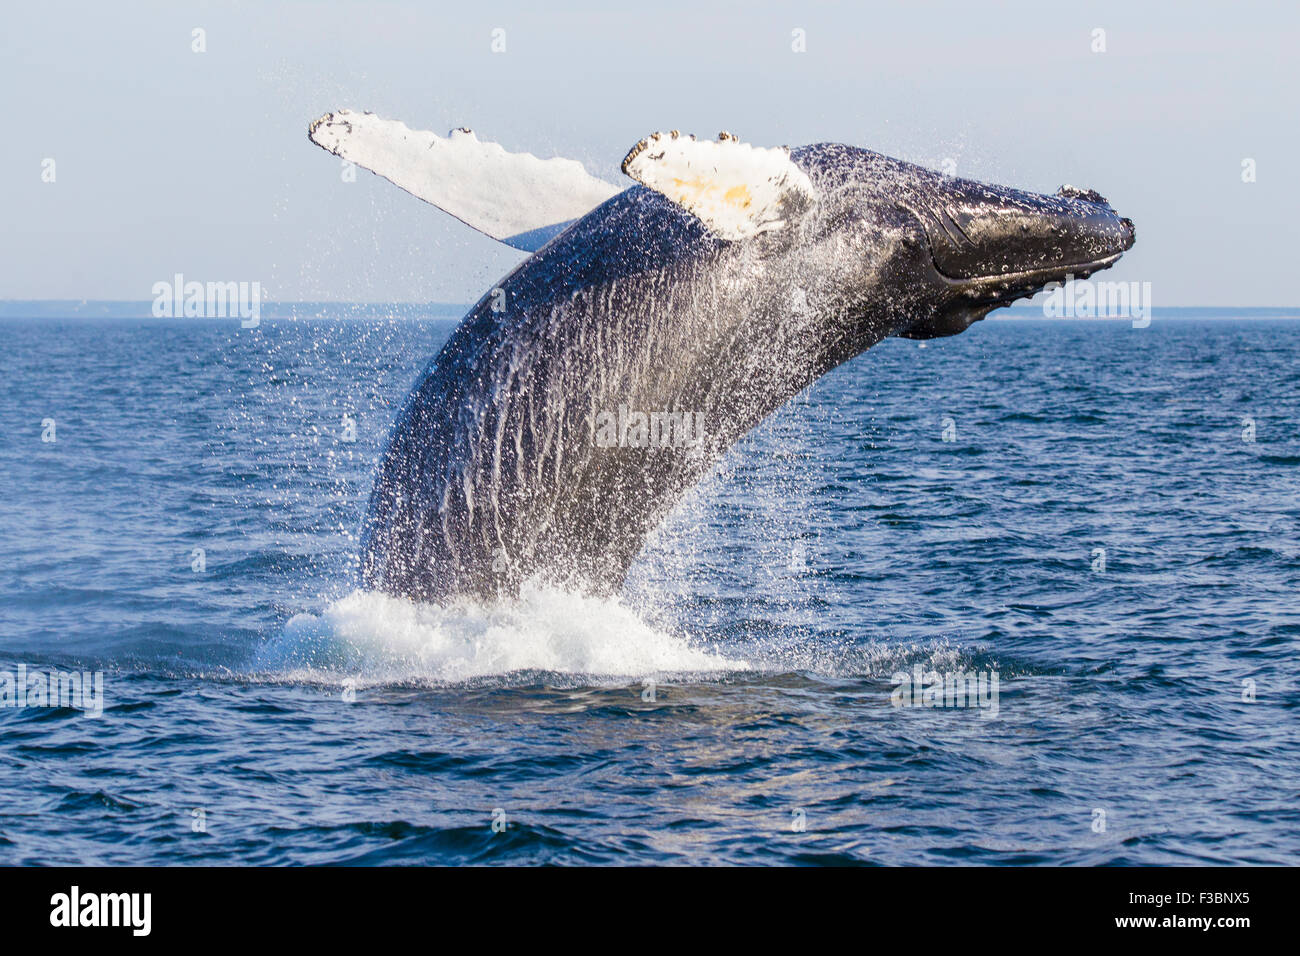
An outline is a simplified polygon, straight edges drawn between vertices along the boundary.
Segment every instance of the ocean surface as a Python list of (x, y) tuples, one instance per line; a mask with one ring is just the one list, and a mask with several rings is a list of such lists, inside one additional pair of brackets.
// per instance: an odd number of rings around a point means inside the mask
[[(0, 693), (12, 678), (0, 719), (0, 864), (459, 864), (463, 863), (1090, 864), (1300, 863), (1300, 321), (1203, 310), (1133, 328), (1129, 321), (986, 320), (960, 336), (923, 343), (891, 339), (829, 375), (750, 435), (664, 525), (615, 601), (534, 588), (513, 604), (424, 606), (357, 590), (357, 535), (377, 456), (399, 403), (454, 325), (450, 320), (332, 315), (306, 320), (223, 321), (33, 316), (0, 319)], [(53, 669), (102, 674), (102, 713), (18, 697), (17, 680)], [(987, 696), (935, 708), (896, 675), (983, 674)]]

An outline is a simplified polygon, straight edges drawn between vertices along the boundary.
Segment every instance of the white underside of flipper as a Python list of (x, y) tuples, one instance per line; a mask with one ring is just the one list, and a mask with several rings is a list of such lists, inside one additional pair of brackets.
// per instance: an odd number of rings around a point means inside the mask
[(723, 132), (717, 141), (701, 141), (675, 133), (655, 133), (635, 145), (621, 165), (626, 174), (694, 214), (715, 236), (733, 241), (780, 229), (812, 206), (817, 194), (807, 175), (792, 162), (787, 147), (757, 148)]
[(541, 159), (529, 153), (510, 153), (497, 143), (480, 142), (470, 130), (453, 130), (446, 139), (425, 131), (410, 130), (404, 123), (345, 109), (320, 117), (309, 129), (310, 140), (328, 151), (388, 179), (401, 188), (443, 210), (480, 232), (525, 251), (534, 251), (568, 225), (623, 189), (589, 175), (578, 161), (561, 158)]

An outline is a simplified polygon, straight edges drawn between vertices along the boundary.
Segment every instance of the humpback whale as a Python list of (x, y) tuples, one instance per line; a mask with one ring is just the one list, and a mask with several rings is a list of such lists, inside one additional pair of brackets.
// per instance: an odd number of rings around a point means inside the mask
[(648, 535), (733, 444), (816, 378), (889, 336), (927, 338), (957, 334), (993, 310), (1072, 276), (1081, 278), (1113, 264), (1134, 242), (1134, 227), (1095, 192), (1066, 186), (1049, 196), (956, 178), (854, 146), (824, 143), (792, 149), (754, 147), (725, 132), (711, 142), (673, 132), (653, 134), (632, 147), (621, 168), (636, 183), (624, 189), (590, 176), (577, 162), (511, 153), (462, 129), (441, 138), (368, 113), (340, 110), (311, 123), (309, 139), (530, 255), (475, 304), (424, 371), (397, 416), (378, 468), (363, 528), (361, 563), (364, 586), (419, 600), (511, 595), (532, 578), (600, 595), (617, 592)]

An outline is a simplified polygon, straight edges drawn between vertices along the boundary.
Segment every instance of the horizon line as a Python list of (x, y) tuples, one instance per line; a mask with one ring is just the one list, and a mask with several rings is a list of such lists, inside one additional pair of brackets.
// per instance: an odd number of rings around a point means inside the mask
[[(478, 299), (461, 302), (452, 300), (353, 300), (331, 299), (268, 299), (261, 299), (262, 305), (331, 305), (376, 307), (441, 306), (467, 308), (473, 306)], [(62, 298), (0, 298), (0, 306), (33, 304), (50, 305), (62, 304), (101, 305), (152, 305), (152, 298), (132, 299), (66, 297)], [(1175, 304), (1171, 305), (1152, 306), (1154, 310), (1173, 309), (1205, 309), (1300, 310), (1300, 305)], [(1039, 306), (1018, 303), (1000, 307), (992, 313), (1020, 309), (1039, 310)]]

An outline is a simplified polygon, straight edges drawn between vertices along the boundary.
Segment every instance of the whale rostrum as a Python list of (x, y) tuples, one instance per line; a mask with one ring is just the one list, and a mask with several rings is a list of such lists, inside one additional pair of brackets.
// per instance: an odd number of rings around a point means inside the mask
[(438, 206), (480, 231), (532, 253), (474, 305), (407, 396), (381, 457), (363, 529), (361, 562), (364, 586), (421, 600), (511, 595), (532, 578), (601, 595), (617, 592), (648, 535), (733, 444), (816, 378), (890, 335), (923, 338), (957, 334), (992, 310), (1058, 282), (1111, 266), (1134, 242), (1134, 227), (1096, 193), (1071, 187), (1049, 196), (952, 177), (860, 148), (830, 142), (789, 149), (753, 147), (728, 134), (709, 142), (673, 132), (652, 134), (629, 151), (622, 169), (639, 184), (622, 190), (591, 176), (573, 161), (513, 154), (464, 132), (443, 138), (369, 115), (339, 110), (311, 124), (310, 139)]

